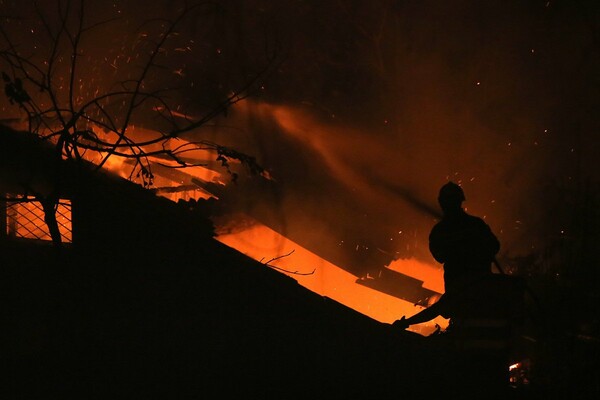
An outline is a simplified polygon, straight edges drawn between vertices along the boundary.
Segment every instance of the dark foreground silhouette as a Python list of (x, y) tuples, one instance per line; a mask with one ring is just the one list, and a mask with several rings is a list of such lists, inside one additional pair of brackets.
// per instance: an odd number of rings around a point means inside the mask
[(448, 328), (443, 334), (444, 343), (458, 351), (457, 356), (462, 357), (469, 369), (477, 368), (478, 374), (471, 375), (472, 385), (482, 392), (502, 392), (508, 387), (511, 343), (515, 330), (523, 321), (523, 307), (524, 285), (521, 279), (492, 273), (492, 263), (500, 248), (500, 243), (487, 224), (480, 218), (467, 214), (461, 206), (466, 197), (461, 187), (449, 181), (439, 191), (438, 201), (443, 212), (443, 217), (432, 229), (429, 239), (429, 247), (434, 258), (444, 266), (445, 292), (435, 304), (408, 318), (404, 317), (394, 323), (397, 328), (405, 329), (411, 325), (426, 322), (440, 315), (450, 319)]
[[(73, 200), (73, 243), (57, 253), (51, 244), (0, 236), (0, 294), (2, 299), (0, 355), (5, 368), (0, 393), (2, 399), (220, 398), (379, 399), (396, 398), (506, 398), (506, 384), (495, 385), (495, 366), (499, 365), (462, 346), (466, 342), (452, 339), (450, 333), (424, 337), (376, 321), (300, 286), (296, 281), (214, 240), (210, 222), (186, 208), (157, 197), (129, 182), (64, 166), (63, 195)], [(565, 344), (557, 334), (556, 344), (539, 359), (538, 365), (564, 368), (557, 371), (541, 369), (533, 382), (540, 398), (571, 398), (575, 384), (593, 395), (597, 369), (589, 368), (598, 357), (595, 348), (573, 338)], [(11, 182), (41, 182), (53, 164), (45, 149), (25, 136), (3, 129), (0, 136), (0, 187), (7, 193), (15, 193)], [(461, 300), (470, 305), (496, 298), (483, 279), (475, 287), (481, 291)], [(508, 284), (495, 286), (499, 296), (512, 297)], [(525, 392), (508, 392), (508, 399)], [(26, 142), (20, 147), (17, 138)]]

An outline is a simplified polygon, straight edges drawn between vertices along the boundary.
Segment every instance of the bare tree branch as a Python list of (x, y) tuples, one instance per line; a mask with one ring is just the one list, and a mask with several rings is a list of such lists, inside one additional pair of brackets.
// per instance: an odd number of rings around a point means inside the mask
[(264, 263), (263, 261), (264, 258), (259, 261), (260, 262), (265, 265), (271, 268), (287, 273), (291, 274), (296, 275), (306, 276), (314, 274), (314, 273), (316, 269), (313, 269), (313, 271), (306, 273), (295, 271), (288, 270), (274, 265), (272, 265), (272, 262), (279, 260), (283, 258), (288, 257), (296, 251), (292, 249), (289, 253), (272, 258)]
[[(143, 186), (150, 187), (153, 183), (152, 163), (171, 168), (184, 168), (204, 164), (186, 159), (185, 154), (196, 150), (211, 151), (235, 183), (238, 175), (231, 170), (230, 161), (234, 160), (247, 167), (251, 174), (264, 174), (264, 170), (253, 157), (210, 141), (196, 140), (170, 149), (166, 144), (170, 141), (204, 126), (216, 117), (226, 114), (228, 109), (257, 92), (262, 83), (269, 77), (282, 61), (277, 51), (267, 55), (265, 64), (237, 88), (194, 119), (170, 98), (169, 93), (177, 94), (178, 88), (169, 85), (153, 88), (152, 80), (171, 70), (161, 61), (169, 54), (171, 47), (176, 51), (182, 46), (170, 46), (179, 36), (179, 25), (195, 11), (204, 7), (208, 10), (217, 5), (211, 2), (201, 2), (183, 7), (173, 18), (148, 19), (141, 27), (156, 27), (153, 33), (140, 33), (132, 49), (146, 55), (136, 65), (139, 69), (135, 74), (113, 82), (112, 88), (97, 87), (92, 95), (83, 92), (79, 77), (85, 66), (83, 42), (89, 33), (116, 20), (111, 18), (96, 22), (87, 21), (86, 0), (55, 0), (57, 18), (48, 17), (40, 3), (33, 1), (34, 15), (46, 35), (47, 45), (31, 46), (33, 55), (24, 55), (20, 44), (12, 38), (8, 29), (0, 25), (0, 62), (7, 70), (2, 73), (7, 97), (11, 104), (16, 105), (25, 117), (29, 131), (54, 144), (57, 162), (63, 159), (81, 160), (88, 153), (101, 156), (96, 168), (102, 168), (110, 157), (119, 157), (133, 161), (133, 168), (129, 174), (130, 179), (140, 178)], [(157, 136), (138, 140), (133, 125), (139, 118), (155, 118)], [(116, 67), (118, 56), (112, 64)], [(58, 181), (54, 187), (61, 187)]]

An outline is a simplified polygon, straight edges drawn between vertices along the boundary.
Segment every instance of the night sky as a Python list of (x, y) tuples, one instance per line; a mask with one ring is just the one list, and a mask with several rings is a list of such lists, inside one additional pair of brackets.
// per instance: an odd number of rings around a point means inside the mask
[[(466, 193), (468, 211), (484, 217), (502, 241), (501, 255), (507, 260), (531, 254), (552, 257), (556, 247), (578, 242), (580, 254), (594, 248), (589, 239), (598, 238), (599, 104), (599, 5), (598, 1), (496, 0), (431, 1), (229, 0), (193, 10), (179, 27), (177, 35), (166, 44), (161, 65), (148, 79), (148, 86), (177, 86), (172, 95), (188, 115), (199, 115), (268, 65), (273, 69), (249, 99), (187, 137), (205, 137), (253, 154), (279, 184), (275, 196), (240, 184), (240, 197), (248, 200), (246, 208), (269, 206), (295, 230), (328, 232), (347, 225), (349, 231), (361, 230), (361, 240), (382, 241), (399, 232), (411, 232), (421, 246), (407, 255), (429, 258), (424, 240), (435, 219), (420, 204), (435, 208), (438, 188), (449, 179), (461, 183)], [(174, 18), (183, 1), (87, 1), (85, 20), (90, 23), (116, 18), (89, 31), (82, 45), (87, 66), (81, 74), (83, 91), (89, 94), (135, 72), (145, 48), (136, 44), (142, 34), (152, 35), (161, 23), (153, 18)], [(5, 29), (33, 60), (44, 48), (43, 28), (30, 4), (12, 0), (0, 0), (0, 15), (19, 18), (4, 18)], [(50, 22), (55, 11), (54, 2), (42, 1), (40, 7)], [(151, 129), (160, 128), (153, 119), (134, 121)], [(1, 110), (8, 118), (16, 110), (3, 101)]]

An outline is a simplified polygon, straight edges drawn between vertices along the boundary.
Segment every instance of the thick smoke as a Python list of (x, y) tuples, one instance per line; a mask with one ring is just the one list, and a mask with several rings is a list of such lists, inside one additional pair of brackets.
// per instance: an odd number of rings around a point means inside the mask
[[(362, 240), (385, 250), (400, 251), (384, 241), (397, 240), (397, 232), (409, 232), (418, 239), (407, 254), (427, 258), (426, 239), (435, 218), (437, 189), (449, 179), (460, 183), (466, 191), (468, 211), (484, 217), (501, 239), (503, 256), (510, 257), (532, 253), (565, 235), (573, 234), (573, 205), (580, 201), (585, 181), (597, 179), (597, 163), (591, 156), (598, 146), (593, 82), (586, 81), (598, 66), (597, 33), (588, 18), (591, 11), (585, 3), (562, 4), (513, 1), (482, 2), (472, 1), (438, 2), (384, 1), (364, 3), (340, 2), (289, 2), (274, 9), (264, 6), (260, 15), (274, 24), (289, 46), (289, 54), (278, 74), (266, 87), (262, 97), (236, 110), (227, 123), (240, 126), (249, 142), (235, 135), (233, 140), (258, 156), (282, 186), (279, 192), (287, 221), (307, 221), (307, 225), (297, 228), (307, 233), (330, 228), (339, 235), (339, 224)], [(308, 216), (326, 216), (320, 221)]]
[[(415, 256), (431, 261), (426, 247), (427, 235), (437, 216), (436, 192), (448, 179), (460, 183), (466, 191), (468, 211), (485, 217), (502, 242), (502, 253), (508, 257), (530, 254), (564, 236), (575, 235), (574, 212), (589, 191), (597, 190), (598, 164), (593, 155), (598, 152), (598, 53), (597, 6), (587, 2), (524, 1), (516, 0), (398, 1), (234, 0), (211, 3), (215, 7), (198, 9), (181, 27), (169, 51), (163, 53), (164, 72), (153, 76), (150, 85), (181, 88), (174, 93), (190, 116), (199, 115), (263, 68), (269, 54), (276, 53), (283, 62), (250, 101), (239, 103), (226, 115), (194, 133), (193, 137), (214, 140), (254, 155), (272, 174), (275, 184), (266, 188), (249, 180), (230, 189), (238, 198), (229, 211), (254, 214), (311, 243), (333, 247), (359, 264), (379, 254), (401, 257)], [(184, 3), (116, 1), (107, 9), (104, 2), (90, 1), (88, 15), (120, 19), (89, 34), (84, 53), (106, 61), (93, 71), (97, 83), (112, 79), (114, 66), (135, 71), (136, 65), (126, 63), (127, 52), (144, 50), (124, 38), (157, 28), (152, 16), (173, 17)], [(16, 2), (4, 1), (5, 5), (18, 9)], [(138, 121), (152, 128), (153, 121)]]

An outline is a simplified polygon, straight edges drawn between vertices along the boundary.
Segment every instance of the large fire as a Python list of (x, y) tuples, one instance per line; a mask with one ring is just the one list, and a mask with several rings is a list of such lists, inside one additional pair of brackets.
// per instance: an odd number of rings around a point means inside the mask
[[(255, 259), (275, 266), (279, 270), (297, 280), (299, 284), (321, 295), (331, 298), (381, 322), (390, 323), (404, 315), (409, 316), (415, 314), (423, 308), (406, 301), (357, 284), (356, 277), (262, 224), (257, 221), (247, 229), (233, 233), (226, 233), (216, 237), (219, 241)], [(392, 261), (389, 268), (424, 281), (424, 287), (443, 293), (443, 281), (441, 270), (413, 259)], [(410, 327), (413, 331), (426, 335), (432, 333), (436, 328), (436, 324), (443, 328), (447, 326), (447, 320), (439, 317), (427, 323)]]
[[(50, 104), (67, 104), (58, 108), (61, 119), (44, 122), (40, 129), (59, 133), (63, 128), (84, 129), (89, 141), (95, 135), (103, 145), (82, 150), (85, 158), (133, 181), (142, 172), (142, 184), (173, 201), (219, 197), (205, 188), (204, 184), (226, 185), (228, 177), (207, 165), (214, 153), (193, 148), (193, 133), (181, 126), (200, 127), (198, 121), (215, 121), (192, 115), (200, 110), (187, 107), (188, 103), (204, 109), (203, 89), (188, 73), (193, 66), (183, 68), (188, 62), (201, 60), (186, 54), (201, 47), (170, 25), (163, 23), (119, 38), (110, 44), (102, 27), (90, 34), (90, 41), (96, 40), (93, 52), (83, 45), (80, 49), (68, 40), (57, 43), (58, 56), (41, 53), (29, 61), (43, 65), (56, 63), (56, 67), (40, 68), (42, 74), (50, 83), (48, 92), (40, 91), (35, 97), (41, 108), (44, 117), (56, 114), (46, 98), (53, 92), (60, 96)], [(376, 268), (388, 268), (424, 282), (423, 287), (441, 293), (441, 271), (410, 257), (416, 253), (426, 253), (425, 246), (413, 247), (401, 259), (396, 244), (405, 236), (396, 221), (414, 226), (417, 217), (422, 231), (431, 224), (431, 216), (406, 211), (411, 207), (391, 184), (398, 181), (398, 171), (403, 169), (402, 158), (387, 141), (364, 140), (363, 134), (346, 126), (323, 124), (318, 118), (296, 107), (237, 100), (244, 97), (243, 90), (226, 104), (240, 106), (242, 115), (256, 120), (267, 114), (287, 142), (292, 141), (307, 152), (327, 177), (321, 184), (332, 182), (351, 193), (346, 199), (360, 210), (369, 209), (369, 215), (362, 213), (368, 228), (348, 230), (352, 248), (372, 251), (375, 246), (387, 257), (384, 262), (373, 262)], [(332, 262), (311, 246), (304, 244), (252, 215), (258, 221), (252, 228), (218, 238), (258, 260), (281, 256), (289, 246), (294, 254), (276, 260), (285, 269), (314, 267), (314, 274), (293, 276), (303, 285), (316, 292), (333, 298), (383, 322), (390, 322), (404, 315), (413, 315), (419, 307), (356, 282), (370, 266), (361, 265), (352, 275), (343, 260)], [(342, 226), (333, 239), (344, 242), (347, 214), (340, 213), (327, 222), (315, 219), (308, 208), (303, 216), (310, 215), (311, 221), (294, 224), (295, 233), (304, 236), (308, 226), (317, 224)], [(47, 41), (43, 23), (29, 30), (30, 42), (40, 46)], [(178, 160), (161, 157), (156, 152), (175, 152), (195, 166), (183, 169), (175, 168)], [(313, 193), (311, 206), (320, 206), (325, 202), (334, 203), (335, 194), (326, 193), (324, 198), (316, 196), (328, 191), (321, 188)], [(290, 204), (282, 205), (281, 212), (290, 220), (299, 219), (292, 211), (299, 199), (293, 198)], [(107, 149), (120, 145), (119, 152), (134, 157), (106, 156)], [(161, 126), (169, 132), (187, 132), (190, 143), (179, 135), (160, 134)], [(370, 251), (361, 257), (349, 256), (357, 265), (370, 260)], [(174, 73), (150, 74), (164, 64)], [(403, 173), (410, 178), (402, 187), (413, 189), (414, 174)], [(18, 88), (16, 74), (7, 81), (10, 88)], [(10, 30), (17, 37), (23, 28), (15, 23)], [(25, 82), (26, 88), (34, 96), (30, 79)], [(65, 57), (65, 55), (81, 51), (81, 57)], [(74, 118), (72, 124), (62, 122), (61, 128), (59, 120)], [(226, 146), (237, 147), (238, 143), (233, 138)], [(142, 150), (135, 143), (152, 143)], [(73, 12), (73, 17), (83, 16), (83, 10)], [(121, 21), (124, 31), (130, 31), (126, 21)], [(115, 92), (113, 88), (117, 81), (123, 87)], [(178, 91), (164, 91), (168, 87), (178, 87)], [(286, 176), (288, 187), (296, 184)], [(146, 179), (150, 164), (152, 179)], [(201, 96), (192, 103), (188, 97)], [(275, 147), (284, 140), (273, 140)], [(123, 145), (125, 135), (130, 146)], [(306, 186), (314, 186), (308, 178)], [(402, 215), (392, 219), (391, 214)], [(247, 154), (254, 154), (251, 147)]]
[[(237, 228), (233, 231), (218, 231), (217, 240), (257, 260), (262, 262), (295, 279), (299, 284), (316, 293), (333, 299), (374, 319), (384, 323), (391, 323), (403, 316), (410, 316), (421, 310), (425, 304), (418, 305), (358, 283), (356, 275), (322, 257), (313, 249), (307, 248), (251, 216), (239, 214), (229, 218), (251, 220), (251, 224), (239, 224), (233, 221)], [(211, 151), (197, 150), (186, 156), (198, 165), (179, 170), (171, 168), (164, 159), (152, 159), (155, 179), (153, 187), (157, 194), (168, 198), (173, 201), (206, 199), (219, 196), (204, 189), (203, 184), (208, 183), (227, 186), (227, 178), (210, 166)], [(283, 131), (304, 141), (306, 146), (312, 147), (322, 156), (334, 175), (346, 185), (359, 188), (362, 193), (367, 193), (370, 202), (385, 201), (383, 194), (369, 191), (371, 183), (343, 159), (343, 152), (331, 152), (331, 146), (320, 143), (318, 134), (307, 136), (306, 131), (315, 132), (320, 128), (314, 120), (284, 106), (259, 105), (259, 112), (267, 112), (273, 116)], [(439, 293), (443, 293), (442, 269), (413, 258), (396, 258), (384, 267), (423, 282), (423, 288)], [(125, 178), (131, 178), (132, 160), (112, 155), (104, 164), (105, 168)], [(410, 327), (413, 331), (426, 335), (439, 328), (445, 328), (448, 321), (441, 316), (427, 323)], [(128, 134), (132, 137), (141, 140), (157, 134), (141, 127), (131, 127)], [(101, 155), (91, 152), (85, 156), (90, 162), (101, 163)], [(186, 140), (179, 138), (174, 146), (186, 146)], [(437, 299), (431, 297), (429, 304)]]

